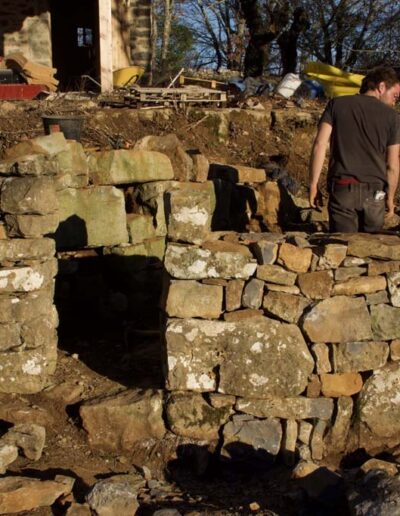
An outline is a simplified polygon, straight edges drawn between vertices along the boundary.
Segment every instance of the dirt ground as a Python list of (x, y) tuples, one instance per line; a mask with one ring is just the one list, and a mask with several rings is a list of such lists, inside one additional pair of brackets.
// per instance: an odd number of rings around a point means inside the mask
[[(47, 430), (46, 445), (41, 460), (34, 462), (20, 456), (9, 468), (9, 474), (32, 476), (50, 480), (60, 473), (76, 477), (74, 496), (76, 501), (83, 502), (89, 487), (98, 480), (115, 474), (135, 471), (149, 459), (160, 477), (144, 484), (139, 496), (141, 507), (138, 514), (149, 515), (159, 508), (176, 508), (183, 514), (253, 514), (271, 515), (273, 511), (279, 515), (316, 514), (320, 511), (304, 499), (303, 491), (290, 480), (290, 470), (282, 465), (271, 470), (236, 472), (222, 469), (217, 465), (210, 467), (205, 476), (199, 478), (188, 468), (163, 471), (176, 445), (176, 438), (166, 439), (162, 444), (150, 443), (142, 449), (133, 450), (130, 456), (103, 453), (90, 448), (79, 417), (79, 404), (87, 399), (119, 392), (127, 387), (162, 388), (163, 380), (160, 365), (160, 339), (151, 333), (134, 333), (126, 338), (122, 330), (101, 334), (88, 334), (77, 329), (74, 336), (60, 334), (60, 345), (57, 369), (47, 390), (37, 395), (0, 396), (0, 421), (5, 431), (21, 411), (31, 413), (33, 422), (44, 422)], [(207, 125), (187, 113), (177, 112), (171, 117), (155, 116), (153, 120), (135, 120), (130, 109), (102, 108), (94, 101), (71, 101), (61, 100), (12, 103), (4, 101), (0, 107), (0, 154), (7, 148), (21, 140), (43, 134), (41, 113), (81, 113), (85, 115), (82, 143), (86, 149), (105, 148), (131, 148), (137, 139), (150, 134), (163, 134), (175, 132), (187, 148), (197, 148), (211, 160), (256, 166), (272, 160), (287, 167), (292, 176), (301, 181), (306, 180), (308, 158), (315, 127), (295, 127), (287, 131), (271, 131), (268, 127), (252, 123), (244, 116), (230, 126), (229, 144), (219, 144)], [(71, 498), (52, 508), (37, 509), (28, 513), (39, 516), (63, 514)], [(286, 107), (282, 101), (265, 101), (265, 109)], [(322, 105), (311, 104), (311, 110), (321, 111)], [(331, 513), (327, 507), (324, 514)]]

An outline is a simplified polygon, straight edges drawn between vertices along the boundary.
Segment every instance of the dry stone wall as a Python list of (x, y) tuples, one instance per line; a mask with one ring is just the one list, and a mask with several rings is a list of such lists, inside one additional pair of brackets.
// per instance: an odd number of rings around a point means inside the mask
[[(167, 408), (168, 417), (172, 430), (182, 436), (191, 436), (195, 426), (197, 439), (209, 439), (209, 426), (212, 421), (214, 435), (222, 435), (222, 454), (232, 459), (241, 457), (241, 449), (251, 447), (272, 456), (284, 451), (284, 456), (318, 460), (327, 454), (361, 446), (370, 450), (399, 443), (400, 388), (399, 338), (400, 237), (393, 235), (339, 235), (288, 233), (233, 234), (229, 233), (209, 234), (210, 239), (197, 246), (169, 241), (164, 264), (170, 279), (165, 305), (167, 316), (165, 335), (166, 362), (166, 387), (171, 393)], [(188, 411), (187, 406), (197, 405), (197, 411)], [(224, 407), (224, 419), (219, 416)]]
[[(280, 452), (289, 461), (296, 457), (316, 460), (333, 451), (338, 452), (361, 446), (372, 450), (399, 443), (400, 397), (400, 238), (396, 235), (338, 235), (270, 232), (246, 233), (228, 230), (233, 210), (231, 199), (241, 192), (251, 191), (256, 202), (275, 218), (280, 206), (279, 187), (258, 169), (219, 165), (210, 181), (208, 160), (199, 153), (187, 153), (174, 136), (144, 138), (133, 149), (105, 151), (87, 156), (78, 142), (66, 141), (61, 133), (22, 142), (8, 151), (0, 166), (1, 237), (0, 242), (0, 346), (1, 358), (0, 391), (30, 393), (43, 389), (56, 366), (57, 316), (53, 304), (56, 250), (91, 250), (105, 258), (113, 258), (131, 291), (148, 294), (144, 280), (146, 259), (164, 263), (164, 287), (160, 305), (165, 315), (164, 336), (165, 390), (129, 391), (82, 404), (81, 417), (93, 445), (117, 450), (131, 448), (134, 442), (171, 436), (212, 450), (220, 449), (222, 457), (231, 460), (253, 457), (273, 460)], [(112, 418), (109, 413), (120, 413), (122, 417)]]

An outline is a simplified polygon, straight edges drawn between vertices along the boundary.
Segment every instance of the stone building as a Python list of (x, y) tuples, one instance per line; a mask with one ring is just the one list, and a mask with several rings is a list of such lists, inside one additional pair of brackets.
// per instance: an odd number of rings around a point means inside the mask
[(112, 87), (112, 71), (133, 64), (147, 68), (150, 62), (151, 10), (151, 0), (70, 0), (66, 2), (55, 0), (2, 0), (0, 7), (0, 56), (6, 56), (14, 52), (22, 52), (29, 60), (58, 69), (57, 79), (59, 77), (62, 89), (80, 89), (82, 75), (88, 75), (100, 83), (104, 92)]

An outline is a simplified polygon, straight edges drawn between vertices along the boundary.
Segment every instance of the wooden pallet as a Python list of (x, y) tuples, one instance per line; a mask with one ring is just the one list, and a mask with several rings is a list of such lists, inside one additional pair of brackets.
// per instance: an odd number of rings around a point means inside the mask
[(186, 85), (198, 85), (212, 89), (218, 89), (221, 91), (226, 91), (228, 87), (226, 83), (212, 79), (207, 79), (195, 77), (191, 77), (180, 75), (179, 78), (179, 83), (181, 86)]
[(163, 88), (141, 87), (134, 84), (130, 89), (130, 93), (124, 96), (125, 102), (130, 105), (132, 104), (139, 105), (174, 105), (183, 106), (189, 104), (211, 104), (224, 105), (227, 100), (227, 96), (226, 92), (209, 88), (191, 86), (179, 88)]

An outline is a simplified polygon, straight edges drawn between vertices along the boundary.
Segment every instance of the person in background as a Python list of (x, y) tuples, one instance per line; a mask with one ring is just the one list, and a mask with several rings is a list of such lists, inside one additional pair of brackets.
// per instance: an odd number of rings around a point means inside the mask
[(330, 155), (328, 171), (328, 184), (329, 198), (328, 207), (330, 232), (375, 232), (382, 229), (385, 216), (385, 203), (389, 216), (393, 216), (395, 207), (394, 201), (399, 174), (400, 116), (393, 108), (400, 94), (400, 79), (391, 67), (377, 67), (364, 77), (359, 95), (336, 97), (329, 101), (319, 123), (319, 127), (312, 149), (309, 172), (309, 201), (311, 207), (315, 207), (318, 193), (318, 184), (327, 150), (330, 144)]

